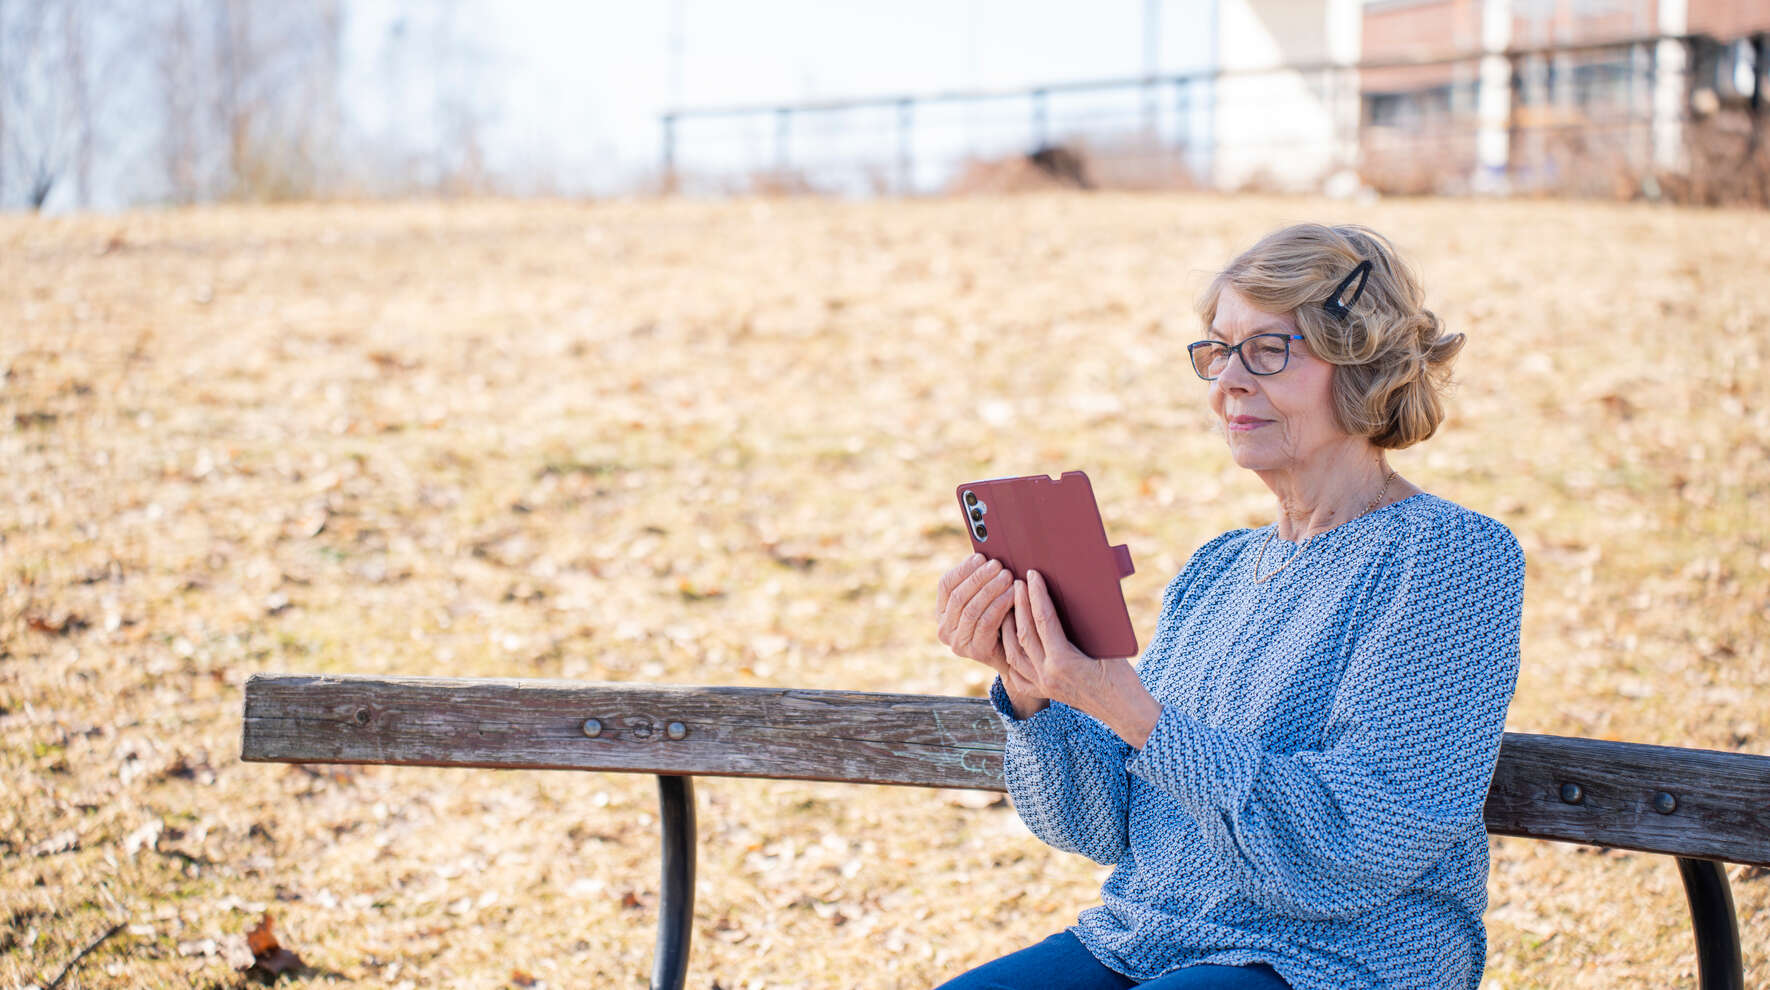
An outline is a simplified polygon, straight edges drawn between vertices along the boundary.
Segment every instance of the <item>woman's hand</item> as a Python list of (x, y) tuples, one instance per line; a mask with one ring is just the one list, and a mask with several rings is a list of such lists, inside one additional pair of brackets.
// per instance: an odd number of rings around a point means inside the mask
[(1068, 639), (1044, 581), (1037, 571), (1030, 571), (1026, 580), (1013, 582), (1014, 612), (1003, 620), (1002, 637), (1009, 669), (1038, 696), (1056, 700), (1094, 716), (1131, 744), (1141, 749), (1161, 714), (1162, 706), (1147, 691), (1126, 659), (1098, 660), (1081, 652)]
[(939, 639), (957, 655), (983, 663), (1001, 676), (1018, 717), (1025, 718), (1046, 706), (1046, 699), (1035, 694), (1029, 685), (1009, 666), (1003, 644), (1002, 624), (1013, 604), (1012, 575), (997, 561), (984, 559), (981, 554), (975, 554), (947, 572), (938, 584), (936, 613)]

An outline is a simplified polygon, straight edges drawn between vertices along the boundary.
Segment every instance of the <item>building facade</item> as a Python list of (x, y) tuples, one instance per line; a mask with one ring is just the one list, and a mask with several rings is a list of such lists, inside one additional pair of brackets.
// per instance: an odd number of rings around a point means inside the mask
[(1760, 0), (1371, 0), (1362, 8), (1359, 149), (1360, 173), (1380, 188), (1408, 192), (1527, 191), (1540, 188), (1621, 193), (1643, 177), (1687, 169), (1692, 123), (1717, 114), (1759, 108), (1766, 96), (1766, 39), (1770, 37), (1770, 4)]

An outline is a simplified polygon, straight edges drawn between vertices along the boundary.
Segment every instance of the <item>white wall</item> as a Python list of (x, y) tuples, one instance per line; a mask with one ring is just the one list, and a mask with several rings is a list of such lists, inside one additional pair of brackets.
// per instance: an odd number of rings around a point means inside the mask
[(1355, 79), (1349, 72), (1331, 76), (1286, 71), (1243, 72), (1268, 69), (1284, 64), (1355, 63), (1359, 57), (1361, 12), (1358, 0), (1219, 0), (1218, 57), (1225, 74), (1219, 85), (1213, 130), (1217, 143), (1213, 181), (1221, 188), (1235, 188), (1259, 177), (1288, 189), (1311, 189), (1334, 170), (1351, 163), (1358, 99)]

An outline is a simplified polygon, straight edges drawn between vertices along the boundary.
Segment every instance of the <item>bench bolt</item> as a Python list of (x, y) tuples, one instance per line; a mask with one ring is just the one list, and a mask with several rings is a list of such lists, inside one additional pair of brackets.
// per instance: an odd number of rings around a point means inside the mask
[(670, 740), (680, 740), (686, 737), (688, 730), (684, 723), (674, 721), (669, 723), (666, 729), (666, 734)]
[(585, 720), (582, 724), (582, 732), (586, 737), (595, 738), (599, 736), (603, 730), (602, 723), (597, 719), (592, 718)]
[(1668, 792), (1661, 791), (1655, 795), (1652, 802), (1654, 809), (1662, 815), (1668, 815), (1674, 812), (1677, 807), (1676, 798)]
[(1583, 801), (1583, 790), (1576, 782), (1565, 782), (1560, 787), (1560, 797), (1565, 803), (1578, 804)]
[(362, 725), (367, 725), (372, 715), (367, 707), (359, 707), (354, 714), (354, 719), (357, 724)]

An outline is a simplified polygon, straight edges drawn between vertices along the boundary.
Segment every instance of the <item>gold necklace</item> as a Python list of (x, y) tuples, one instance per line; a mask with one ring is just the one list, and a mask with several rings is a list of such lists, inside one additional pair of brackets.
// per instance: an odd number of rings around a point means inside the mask
[[(1265, 549), (1275, 535), (1277, 528), (1276, 524), (1263, 543), (1257, 555), (1254, 570), (1254, 584), (1265, 582), (1287, 567), (1299, 554), (1304, 544), (1316, 534), (1311, 534), (1298, 543), (1292, 555), (1276, 569), (1263, 577), (1259, 576), (1259, 570)], [(1390, 483), (1396, 475), (1396, 471), (1392, 469), (1388, 474), (1383, 485), (1378, 494), (1366, 507), (1362, 515), (1373, 511), (1385, 496)]]

